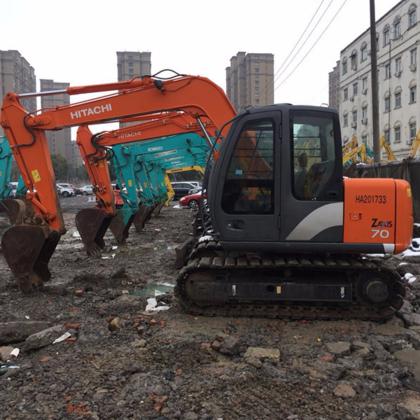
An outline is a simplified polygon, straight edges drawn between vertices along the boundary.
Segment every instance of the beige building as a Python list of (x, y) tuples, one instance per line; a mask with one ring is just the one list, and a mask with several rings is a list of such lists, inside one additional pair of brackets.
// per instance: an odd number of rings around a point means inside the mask
[(230, 61), (230, 66), (226, 68), (226, 89), (227, 95), (238, 112), (249, 106), (257, 106), (270, 105), (274, 103), (274, 55), (269, 53), (254, 53), (238, 52), (237, 55), (232, 57)]
[[(64, 129), (55, 131), (51, 130), (47, 131), (46, 134), (51, 154), (59, 155), (63, 156), (70, 164), (69, 145), (71, 142), (71, 132), (70, 128), (64, 128)], [(66, 94), (60, 94), (56, 95), (41, 96), (41, 105), (42, 109), (50, 108), (54, 108), (58, 106), (70, 104), (70, 97)], [(62, 90), (68, 88), (70, 83), (62, 83), (49, 79), (40, 79), (40, 90), (45, 91)]]
[[(24, 57), (17, 50), (9, 50), (5, 51), (0, 51), (0, 100), (3, 101), (4, 96), (9, 92), (24, 93), (36, 91), (36, 79), (34, 69)], [(29, 111), (33, 112), (37, 109), (36, 102), (36, 98), (35, 97), (21, 100), (22, 105)], [(4, 134), (0, 126), (0, 135)]]
[[(418, 21), (420, 0), (401, 0), (376, 22), (377, 40), (379, 115), (379, 124), (380, 134), (384, 136), (397, 158), (401, 159), (407, 157), (411, 147), (412, 142), (420, 128), (420, 107), (418, 103), (417, 87), (420, 83), (420, 75), (418, 59), (418, 47), (420, 43), (420, 25)], [(370, 31), (366, 30), (342, 50), (340, 56), (340, 86), (339, 105), (340, 119), (344, 143), (354, 135), (359, 139), (359, 144), (363, 142), (372, 147), (372, 120), (370, 42)], [(385, 158), (385, 152), (381, 155)]]
[(137, 76), (151, 75), (151, 52), (131, 52), (125, 51), (123, 52), (117, 52), (118, 81), (127, 80)]

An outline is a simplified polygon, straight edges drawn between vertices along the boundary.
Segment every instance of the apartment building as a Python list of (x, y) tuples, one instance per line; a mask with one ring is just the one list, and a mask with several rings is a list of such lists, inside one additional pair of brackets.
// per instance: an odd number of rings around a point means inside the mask
[[(71, 128), (65, 128), (57, 131), (49, 130), (46, 133), (51, 154), (60, 155), (65, 158), (67, 162), (71, 163), (71, 155), (69, 152), (69, 146), (71, 143)], [(70, 95), (64, 94), (41, 96), (41, 109), (54, 108), (58, 106), (66, 105), (70, 104)], [(70, 83), (56, 82), (51, 79), (40, 79), (40, 89), (41, 91), (63, 90), (69, 87)]]
[(333, 69), (329, 74), (329, 107), (334, 108), (338, 110), (339, 106), (340, 84), (340, 61), (337, 61), (336, 65)]
[[(417, 90), (419, 83), (418, 47), (420, 43), (420, 25), (418, 21), (420, 0), (402, 0), (376, 22), (377, 35), (378, 79), (379, 103), (379, 122), (380, 132), (391, 146), (397, 158), (401, 159), (407, 156), (414, 138), (420, 127), (420, 109)], [(354, 135), (360, 140), (372, 147), (372, 119), (370, 45), (370, 32), (368, 29), (341, 51), (340, 61), (339, 108), (343, 139), (344, 143)]]
[[(29, 63), (17, 50), (7, 50), (3, 51), (0, 51), (0, 100), (2, 101), (7, 92), (23, 93), (36, 91), (36, 80), (34, 68)], [(32, 98), (28, 98), (21, 101), (24, 107), (30, 111), (35, 111), (37, 108), (36, 97)], [(0, 135), (3, 135), (3, 131), (0, 126)]]
[(151, 52), (133, 52), (125, 51), (123, 52), (117, 52), (118, 81), (128, 80), (136, 76), (142, 76), (151, 74)]
[(226, 68), (226, 89), (227, 95), (238, 112), (250, 106), (260, 106), (274, 104), (274, 55), (269, 53), (254, 53), (238, 52), (237, 55), (232, 57), (230, 61), (230, 66)]

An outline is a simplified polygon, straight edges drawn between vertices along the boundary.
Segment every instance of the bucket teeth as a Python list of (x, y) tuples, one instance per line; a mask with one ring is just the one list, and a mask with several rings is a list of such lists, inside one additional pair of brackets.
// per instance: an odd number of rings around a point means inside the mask
[(87, 209), (84, 209), (78, 212), (76, 216), (76, 226), (79, 232), (87, 253), (89, 256), (100, 257), (101, 251), (105, 246), (105, 243), (103, 237), (111, 222), (112, 216), (110, 216), (101, 209), (97, 208), (91, 208)]
[(109, 227), (115, 238), (118, 244), (124, 244), (129, 234), (129, 230), (135, 216), (136, 215), (132, 215), (126, 224), (123, 217), (119, 212), (115, 217), (113, 217)]
[(134, 215), (133, 223), (135, 227), (137, 232), (141, 232), (144, 228), (145, 224), (150, 218), (153, 211), (154, 207), (142, 205), (140, 205), (138, 212)]

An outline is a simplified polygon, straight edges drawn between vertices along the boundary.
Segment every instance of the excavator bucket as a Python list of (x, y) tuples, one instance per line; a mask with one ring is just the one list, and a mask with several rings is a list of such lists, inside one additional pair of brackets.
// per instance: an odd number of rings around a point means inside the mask
[(12, 225), (3, 235), (1, 243), (3, 253), (7, 263), (16, 277), (20, 288), (24, 293), (28, 293), (34, 290), (42, 287), (44, 282), (50, 280), (51, 274), (48, 268), (48, 264), (60, 238), (60, 234), (55, 231), (51, 231), (47, 225), (42, 223), (41, 219), (36, 216), (33, 211), (32, 205), (25, 200), (7, 199), (1, 202), (1, 206), (7, 213)]
[(113, 217), (109, 227), (118, 243), (121, 244), (125, 243), (128, 236), (130, 227), (133, 222), (135, 215), (130, 216), (127, 222), (121, 213), (119, 213), (114, 217)]
[(154, 207), (142, 205), (140, 205), (139, 210), (135, 215), (133, 221), (135, 227), (137, 232), (141, 232), (144, 227), (146, 222), (149, 220), (154, 209)]
[(105, 213), (102, 209), (96, 208), (89, 208), (87, 209), (83, 209), (77, 213), (75, 221), (83, 243), (85, 247), (86, 251), (89, 256), (99, 257), (101, 254), (101, 250), (106, 246), (103, 237), (111, 222), (112, 217)]
[(162, 209), (164, 205), (164, 203), (161, 203), (157, 205), (156, 206), (153, 211), (153, 215), (155, 216), (159, 216)]

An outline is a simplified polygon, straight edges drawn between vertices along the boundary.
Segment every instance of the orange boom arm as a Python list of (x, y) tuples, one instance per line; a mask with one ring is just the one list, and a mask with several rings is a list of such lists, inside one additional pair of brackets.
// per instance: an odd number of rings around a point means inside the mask
[(64, 229), (63, 219), (59, 208), (51, 160), (45, 134), (45, 130), (55, 130), (67, 127), (107, 122), (130, 118), (141, 115), (170, 111), (181, 111), (195, 118), (207, 118), (218, 128), (235, 116), (235, 111), (221, 88), (208, 79), (197, 76), (181, 76), (170, 80), (163, 81), (149, 77), (124, 82), (80, 87), (70, 87), (58, 93), (66, 93), (70, 95), (117, 90), (119, 92), (110, 95), (65, 106), (61, 106), (35, 114), (29, 114), (19, 102), (19, 95), (10, 92), (6, 95), (2, 107), (1, 124), (11, 145), (16, 161), (29, 191), (28, 199), (32, 202), (35, 212), (42, 215), (52, 229), (62, 233)]

